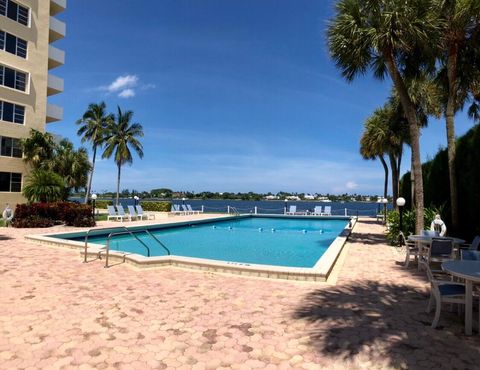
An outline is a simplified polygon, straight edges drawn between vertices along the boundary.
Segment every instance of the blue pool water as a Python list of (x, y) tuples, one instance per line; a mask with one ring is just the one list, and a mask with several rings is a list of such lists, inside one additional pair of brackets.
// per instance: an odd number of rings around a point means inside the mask
[[(234, 220), (210, 222), (178, 227), (173, 227), (150, 229), (150, 232), (165, 244), (173, 255), (252, 264), (261, 264), (294, 267), (313, 267), (329, 246), (345, 227), (349, 221), (333, 219), (328, 220), (289, 218), (248, 217)], [(147, 256), (145, 247), (130, 235), (113, 236), (110, 245), (110, 249), (143, 255)], [(146, 233), (139, 233), (135, 234), (150, 247), (151, 256), (163, 256), (168, 253), (151, 239)], [(107, 234), (89, 237), (89, 242), (106, 245)], [(72, 237), (58, 236), (66, 239), (84, 241), (83, 237)]]

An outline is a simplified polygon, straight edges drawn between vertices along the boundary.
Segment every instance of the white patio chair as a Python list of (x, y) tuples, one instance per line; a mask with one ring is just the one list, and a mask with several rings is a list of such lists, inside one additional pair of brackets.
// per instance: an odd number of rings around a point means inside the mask
[(322, 206), (315, 206), (314, 208), (314, 212), (313, 210), (312, 215), (319, 216), (323, 215), (322, 214)]
[(404, 248), (405, 248), (405, 253), (406, 253), (404, 265), (406, 267), (408, 267), (411, 260), (411, 257), (414, 257), (415, 262), (419, 263), (418, 262), (419, 256), (419, 248), (415, 242), (410, 241), (406, 239), (402, 231), (401, 233), (400, 231), (398, 241), (400, 246)]
[(431, 325), (432, 328), (436, 328), (440, 318), (442, 303), (453, 303), (465, 305), (465, 284), (444, 280), (435, 279), (428, 263), (421, 261), (421, 263), (426, 270), (428, 279), (431, 285), (431, 289), (429, 301), (426, 312), (430, 313), (435, 302), (435, 314), (434, 319)]

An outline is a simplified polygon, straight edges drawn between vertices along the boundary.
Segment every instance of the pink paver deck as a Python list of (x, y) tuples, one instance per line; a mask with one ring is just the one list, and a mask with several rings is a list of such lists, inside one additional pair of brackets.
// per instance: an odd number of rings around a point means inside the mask
[[(480, 342), (478, 336), (467, 337), (462, 334), (462, 316), (442, 313), (441, 330), (432, 330), (429, 326), (433, 315), (424, 314), (428, 286), (423, 276), (413, 268), (406, 270), (398, 264), (404, 257), (385, 244), (381, 226), (370, 221), (361, 220), (357, 225), (347, 246), (345, 261), (339, 268), (337, 284), (280, 281), (166, 268), (139, 270), (123, 265), (104, 270), (101, 260), (83, 264), (77, 251), (48, 247), (25, 241), (22, 235), (46, 232), (42, 230), (1, 229), (0, 246), (0, 369), (40, 368), (45, 369), (69, 368), (171, 369), (249, 369), (253, 368), (266, 369), (338, 369), (427, 368), (468, 369), (479, 368)], [(68, 231), (65, 227), (47, 231)]]

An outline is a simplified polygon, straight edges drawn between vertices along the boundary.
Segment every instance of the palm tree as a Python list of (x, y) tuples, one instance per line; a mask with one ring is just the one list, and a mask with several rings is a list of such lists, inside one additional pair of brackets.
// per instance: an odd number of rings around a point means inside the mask
[(31, 129), (30, 132), (30, 136), (21, 140), (21, 145), (23, 153), (23, 160), (27, 163), (31, 164), (34, 169), (38, 169), (45, 165), (47, 161), (51, 160), (54, 156), (55, 144), (56, 146), (53, 136), (49, 133), (43, 133), (37, 130)]
[(383, 156), (386, 154), (389, 158), (392, 175), (392, 184), (393, 204), (396, 208), (396, 200), (399, 194), (399, 189), (400, 169), (403, 152), (403, 145), (407, 138), (405, 121), (392, 102), (392, 97), (383, 107), (376, 109), (372, 115), (365, 121), (363, 134), (360, 143), (360, 152), (365, 159), (371, 159), (380, 158), (385, 171), (385, 176), (384, 197), (387, 197), (388, 166)]
[(113, 121), (113, 115), (106, 113), (106, 105), (104, 101), (98, 104), (93, 103), (89, 105), (87, 110), (80, 119), (76, 122), (80, 127), (77, 132), (77, 135), (82, 136), (82, 142), (90, 142), (93, 150), (93, 154), (91, 170), (86, 191), (85, 199), (85, 203), (87, 203), (91, 189), (92, 180), (95, 166), (97, 148), (103, 145), (105, 136), (105, 132), (111, 121)]
[(360, 153), (364, 159), (369, 160), (374, 160), (378, 158), (383, 166), (384, 172), (384, 198), (387, 198), (388, 194), (388, 185), (389, 169), (384, 157), (384, 153), (385, 151), (382, 143), (378, 143), (375, 139), (376, 135), (373, 134), (373, 128), (368, 119), (365, 123), (364, 131), (361, 137), (360, 142)]
[(424, 203), (422, 170), (420, 157), (419, 130), (419, 122), (415, 106), (408, 92), (406, 78), (414, 75), (422, 70), (430, 60), (426, 57), (432, 53), (426, 51), (429, 45), (434, 42), (438, 28), (437, 22), (432, 15), (432, 0), (340, 0), (336, 7), (337, 14), (328, 27), (328, 41), (331, 54), (344, 77), (349, 81), (371, 69), (377, 78), (384, 78), (386, 74), (390, 76), (397, 92), (409, 126), (415, 187), (416, 219), (416, 231), (420, 232), (424, 225)]
[(456, 112), (463, 107), (468, 96), (473, 73), (478, 73), (478, 69), (470, 58), (465, 58), (463, 54), (469, 51), (469, 44), (478, 42), (480, 27), (480, 2), (476, 0), (436, 0), (435, 4), (440, 14), (441, 35), (440, 42), (440, 61), (443, 65), (440, 75), (445, 89), (444, 112), (446, 124), (447, 145), (452, 225), (454, 229), (458, 226), (459, 219), (458, 210), (456, 174), (456, 168), (455, 164), (456, 150), (455, 125), (454, 118)]
[(119, 106), (118, 111), (114, 121), (110, 123), (105, 138), (105, 149), (102, 158), (109, 158), (113, 155), (118, 168), (117, 182), (116, 203), (118, 206), (119, 202), (120, 183), (121, 173), (121, 167), (126, 164), (131, 164), (133, 161), (131, 148), (135, 151), (140, 158), (143, 158), (143, 146), (137, 138), (144, 136), (142, 125), (138, 123), (131, 123), (133, 112), (129, 111), (123, 112)]
[(49, 170), (58, 174), (64, 179), (65, 185), (65, 190), (64, 199), (67, 200), (72, 189), (78, 190), (86, 186), (88, 178), (88, 175), (92, 167), (89, 161), (87, 150), (84, 148), (74, 149), (73, 144), (67, 139), (62, 139), (55, 149), (55, 155), (48, 165)]
[(30, 174), (22, 191), (23, 195), (27, 198), (29, 202), (54, 202), (62, 199), (64, 194), (64, 182), (61, 176), (53, 172), (40, 169), (35, 169)]

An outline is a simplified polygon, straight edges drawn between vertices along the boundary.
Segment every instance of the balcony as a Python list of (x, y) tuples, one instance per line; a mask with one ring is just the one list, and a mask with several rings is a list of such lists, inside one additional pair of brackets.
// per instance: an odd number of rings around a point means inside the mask
[(54, 47), (50, 45), (49, 49), (48, 70), (64, 65), (65, 61), (65, 53), (64, 51)]
[(49, 43), (51, 43), (60, 39), (64, 38), (66, 34), (66, 24), (63, 22), (53, 17), (50, 17), (49, 36)]
[(63, 92), (64, 88), (64, 80), (60, 78), (50, 74), (48, 75), (47, 90), (47, 96), (49, 96), (57, 94)]
[(53, 16), (61, 12), (65, 11), (66, 7), (66, 0), (51, 0), (50, 3), (50, 15)]
[(63, 109), (62, 107), (51, 104), (47, 104), (46, 121), (46, 123), (56, 122), (57, 121), (61, 121), (63, 118)]

